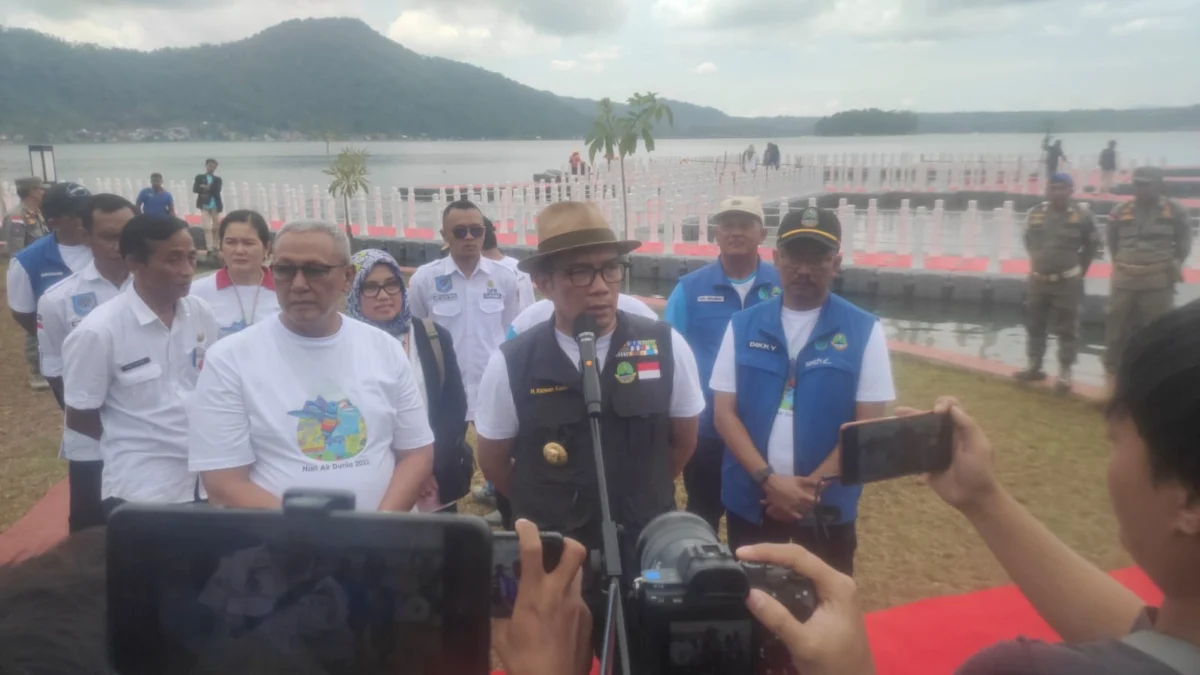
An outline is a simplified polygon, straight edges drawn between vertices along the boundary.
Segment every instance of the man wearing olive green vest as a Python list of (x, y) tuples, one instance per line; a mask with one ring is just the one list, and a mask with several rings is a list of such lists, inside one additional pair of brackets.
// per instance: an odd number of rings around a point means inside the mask
[(1163, 171), (1156, 167), (1139, 167), (1134, 173), (1135, 199), (1117, 207), (1112, 211), (1107, 231), (1107, 241), (1114, 265), (1107, 318), (1105, 368), (1110, 384), (1123, 350), (1131, 335), (1157, 317), (1173, 309), (1175, 284), (1181, 281), (1183, 265), (1192, 245), (1192, 234), (1186, 211), (1180, 204), (1163, 196)]

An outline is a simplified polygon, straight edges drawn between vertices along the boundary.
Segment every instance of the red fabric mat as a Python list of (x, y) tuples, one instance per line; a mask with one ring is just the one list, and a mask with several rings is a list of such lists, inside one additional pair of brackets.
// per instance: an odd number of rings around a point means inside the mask
[[(1037, 615), (1015, 586), (1006, 586), (974, 593), (936, 598), (871, 613), (865, 619), (879, 675), (948, 675), (974, 653), (997, 642), (1022, 636), (1056, 642), (1058, 637)], [(1144, 599), (1148, 605), (1159, 605), (1162, 595), (1139, 568), (1127, 568), (1113, 572), (1113, 576)], [(598, 665), (594, 663), (591, 675), (598, 675)], [(501, 670), (492, 675), (504, 675)]]
[[(949, 674), (974, 653), (997, 642), (1022, 636), (1056, 642), (1057, 636), (1036, 613), (1017, 588), (1012, 585), (968, 594), (935, 598), (872, 613), (867, 616), (867, 627), (879, 675), (904, 675)], [(1144, 599), (1148, 605), (1158, 605), (1162, 595), (1139, 568), (1127, 568), (1113, 572), (1113, 576)]]

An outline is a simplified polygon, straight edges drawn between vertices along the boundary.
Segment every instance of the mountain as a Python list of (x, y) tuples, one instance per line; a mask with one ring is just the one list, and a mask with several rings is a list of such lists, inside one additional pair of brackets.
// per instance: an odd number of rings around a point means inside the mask
[[(289, 20), (248, 38), (227, 44), (142, 52), (69, 43), (28, 29), (0, 29), (0, 135), (20, 135), (30, 141), (113, 138), (117, 131), (156, 130), (133, 138), (224, 138), (267, 135), (285, 138), (330, 136), (459, 138), (470, 139), (580, 138), (588, 131), (596, 101), (558, 96), (531, 88), (485, 69), (445, 59), (420, 55), (398, 44), (356, 19)], [(1129, 131), (1200, 129), (1200, 106), (1112, 111), (919, 113), (916, 133), (1026, 132)], [(658, 130), (659, 137), (738, 137), (764, 139), (811, 135), (820, 119), (807, 117), (736, 118), (717, 109), (671, 100), (676, 126)]]
[(538, 91), (486, 70), (446, 59), (418, 55), (353, 19), (290, 20), (239, 42), (146, 52), (70, 44), (29, 30), (3, 30), (0, 39), (0, 133), (34, 134), (61, 130), (212, 125), (249, 133), (271, 129), (306, 133), (371, 134), (481, 138), (573, 137), (586, 127), (588, 119), (551, 93)]

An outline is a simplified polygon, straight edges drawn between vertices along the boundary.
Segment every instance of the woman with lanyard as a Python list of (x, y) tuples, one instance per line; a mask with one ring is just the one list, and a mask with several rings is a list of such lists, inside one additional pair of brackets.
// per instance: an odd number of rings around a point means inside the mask
[(214, 274), (194, 280), (190, 294), (202, 298), (211, 306), (219, 327), (218, 340), (274, 315), (280, 311), (273, 280), (265, 262), (270, 250), (270, 232), (263, 215), (251, 210), (237, 210), (226, 215), (219, 225), (218, 236), (223, 267)]
[(368, 249), (354, 254), (351, 259), (357, 272), (346, 302), (346, 314), (387, 332), (401, 341), (410, 361), (421, 365), (411, 370), (425, 398), (430, 425), (434, 433), (434, 478), (436, 482), (418, 504), (420, 511), (431, 511), (448, 504), (444, 511), (456, 511), (455, 501), (468, 493), (474, 469), (473, 454), (465, 442), (467, 404), (465, 391), (449, 331), (429, 320), (412, 321), (401, 268), (392, 256), (382, 250)]

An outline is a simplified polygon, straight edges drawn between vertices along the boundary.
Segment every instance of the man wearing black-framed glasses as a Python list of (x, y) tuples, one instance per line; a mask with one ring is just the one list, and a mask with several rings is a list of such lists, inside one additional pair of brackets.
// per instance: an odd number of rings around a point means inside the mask
[[(389, 333), (340, 313), (342, 303), (357, 274), (345, 232), (333, 223), (299, 221), (286, 224), (276, 235), (272, 271), (281, 313), (227, 337), (210, 352), (189, 404), (188, 466), (200, 475), (213, 504), (243, 508), (277, 508), (286, 489), (301, 487), (354, 491), (358, 510), (410, 511), (433, 471), (433, 440), (423, 399), (410, 363)], [(389, 291), (382, 285), (374, 293)]]
[(479, 382), (488, 360), (504, 340), (508, 328), (521, 308), (517, 277), (512, 270), (481, 255), (487, 228), (482, 212), (471, 201), (461, 200), (450, 203), (443, 212), (442, 236), (450, 251), (446, 257), (421, 266), (410, 279), (408, 295), (412, 317), (420, 319), (431, 319), (449, 330), (457, 353), (468, 404), (467, 421), (474, 420)]
[[(553, 319), (535, 326), (504, 344), (490, 362), (481, 382), (477, 425), (479, 463), (484, 473), (512, 503), (514, 515), (573, 538), (594, 549), (600, 546), (600, 515), (589, 422), (585, 414), (579, 348), (573, 336), (576, 318), (586, 313), (594, 319), (602, 402), (600, 421), (614, 519), (623, 527), (624, 551), (632, 553), (640, 529), (657, 515), (675, 508), (674, 480), (692, 455), (696, 441), (699, 415), (704, 406), (695, 359), (684, 339), (666, 323), (619, 311), (618, 292), (629, 267), (623, 256), (641, 245), (638, 241), (619, 241), (595, 204), (560, 201), (538, 214), (538, 253), (520, 263), (554, 306)], [(632, 572), (639, 567), (630, 559), (625, 568)]]

